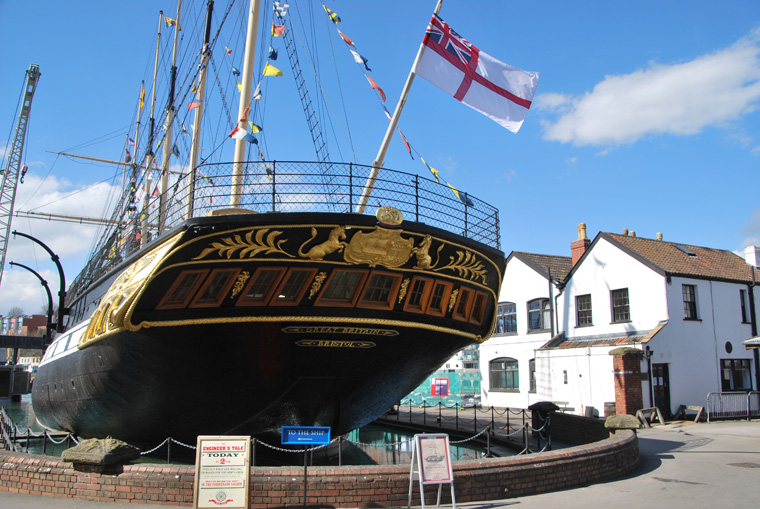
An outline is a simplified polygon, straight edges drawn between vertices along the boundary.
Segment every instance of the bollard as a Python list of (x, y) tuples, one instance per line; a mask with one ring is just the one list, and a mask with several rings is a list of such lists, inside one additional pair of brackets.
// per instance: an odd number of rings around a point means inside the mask
[(47, 434), (47, 430), (43, 430), (43, 455), (46, 455), (47, 438), (48, 438)]
[(167, 440), (167, 464), (171, 464), (171, 445), (172, 439), (170, 436)]
[(256, 443), (257, 439), (255, 437), (251, 439), (251, 465), (255, 467), (255, 455)]

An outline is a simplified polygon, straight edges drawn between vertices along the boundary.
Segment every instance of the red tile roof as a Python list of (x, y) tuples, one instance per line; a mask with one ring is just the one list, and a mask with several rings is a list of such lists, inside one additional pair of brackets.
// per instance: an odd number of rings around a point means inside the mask
[(755, 281), (760, 282), (760, 271), (754, 269), (741, 257), (730, 251), (644, 238), (611, 233), (601, 233), (600, 235), (623, 247), (634, 254), (670, 275), (752, 283), (752, 274), (754, 270)]

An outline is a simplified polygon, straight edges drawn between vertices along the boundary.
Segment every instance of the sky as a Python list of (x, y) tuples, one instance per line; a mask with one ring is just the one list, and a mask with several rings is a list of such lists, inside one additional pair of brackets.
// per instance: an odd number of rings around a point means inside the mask
[[(412, 160), (400, 140), (393, 140), (384, 166), (430, 177), (419, 156), (438, 170), (445, 181), (499, 208), (502, 250), (569, 256), (578, 223), (585, 222), (591, 239), (600, 231), (620, 232), (625, 228), (651, 239), (660, 231), (665, 240), (741, 252), (747, 245), (760, 245), (760, 203), (757, 192), (760, 157), (760, 1), (728, 0), (717, 9), (714, 1), (483, 1), (446, 0), (439, 15), (474, 46), (505, 63), (540, 74), (536, 96), (522, 128), (515, 135), (422, 79), (415, 80), (399, 124), (415, 152)], [(41, 74), (27, 130), (24, 164), (29, 168), (15, 200), (15, 210), (100, 218), (109, 217), (114, 191), (121, 187), (121, 171), (111, 165), (74, 160), (47, 152), (60, 151), (109, 159), (121, 159), (127, 135), (133, 132), (141, 79), (151, 83), (159, 10), (175, 18), (176, 1), (119, 0), (99, 1), (0, 0), (0, 155), (3, 161), (16, 121), (18, 101), (30, 62), (40, 65)], [(300, 45), (320, 42), (310, 55), (298, 57), (307, 74), (318, 68), (328, 101), (318, 101), (333, 158), (372, 164), (387, 126), (379, 100), (316, 0), (291, 0), (290, 17)], [(352, 39), (372, 70), (369, 74), (385, 91), (387, 109), (394, 109), (436, 2), (430, 0), (402, 1), (326, 0), (325, 4), (343, 19), (337, 27)], [(261, 144), (270, 160), (315, 160), (314, 151), (281, 41), (275, 41), (283, 54), (277, 62), (284, 75), (269, 82), (254, 117), (265, 124)], [(8, 266), (10, 260), (35, 268), (48, 282), (57, 302), (58, 272), (45, 252), (29, 240), (11, 237), (0, 287), (0, 315), (17, 305), (27, 313), (40, 313), (47, 300), (37, 279), (26, 271)], [(15, 218), (11, 228), (38, 237), (60, 255), (68, 283), (76, 277), (98, 237), (94, 226)], [(213, 49), (219, 69), (239, 63), (241, 29)], [(197, 45), (187, 25), (181, 36), (181, 69), (196, 66)], [(202, 9), (185, 0), (180, 21), (198, 19)], [(174, 32), (163, 26), (163, 48), (168, 51)], [(212, 128), (221, 133), (229, 128), (221, 114)], [(247, 1), (238, 0), (230, 16), (246, 10)], [(214, 19), (221, 19), (226, 1), (218, 0)], [(261, 13), (266, 23), (271, 16), (271, 2)], [(237, 98), (229, 97), (230, 109), (237, 111)], [(167, 83), (164, 64), (158, 82)], [(231, 46), (232, 53), (225, 57), (222, 45)]]

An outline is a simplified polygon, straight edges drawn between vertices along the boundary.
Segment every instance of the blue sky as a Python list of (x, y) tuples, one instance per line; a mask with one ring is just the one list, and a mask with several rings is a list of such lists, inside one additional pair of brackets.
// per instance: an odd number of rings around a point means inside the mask
[[(451, 184), (500, 208), (502, 249), (569, 256), (578, 223), (586, 222), (591, 239), (599, 231), (619, 232), (625, 227), (646, 238), (663, 232), (665, 240), (739, 251), (747, 245), (760, 245), (760, 203), (756, 195), (760, 151), (760, 2), (736, 0), (718, 5), (707, 1), (538, 1), (534, 2), (445, 0), (440, 14), (460, 35), (497, 59), (541, 74), (534, 103), (520, 132), (515, 135), (421, 79), (415, 81), (399, 125), (416, 151)], [(141, 79), (151, 80), (159, 8), (174, 18), (175, 1), (0, 1), (0, 44), (4, 50), (0, 70), (0, 151), (5, 152), (26, 70), (31, 62), (39, 64), (42, 74), (32, 108), (24, 162), (30, 167), (16, 201), (16, 210), (94, 217), (109, 216), (108, 193), (121, 183), (117, 171), (107, 165), (78, 163), (45, 151), (65, 151), (118, 160), (134, 119)], [(331, 103), (323, 105), (333, 159), (355, 160), (341, 132), (349, 132), (357, 162), (371, 164), (387, 125), (378, 100), (317, 1), (292, 0), (291, 17), (305, 44), (311, 35), (322, 45), (302, 65), (319, 67)], [(436, 2), (326, 0), (326, 5), (342, 17), (339, 28), (353, 40), (387, 95), (386, 107), (394, 108)], [(277, 63), (285, 76), (269, 82), (257, 118), (265, 124), (262, 145), (271, 160), (313, 160), (314, 153), (283, 50)], [(6, 264), (11, 260), (32, 266), (47, 278), (55, 295), (58, 276), (47, 256), (27, 240), (11, 240), (0, 290), (0, 315), (17, 304), (28, 313), (38, 312), (45, 301), (35, 278)], [(39, 237), (62, 257), (69, 282), (79, 272), (94, 241), (95, 227), (14, 218), (13, 228)], [(416, 153), (412, 161), (400, 140), (394, 140), (384, 166), (429, 176)], [(219, 68), (239, 62), (240, 45), (232, 34), (224, 42), (235, 51), (228, 59), (218, 46), (213, 53)], [(197, 50), (187, 27), (181, 40), (186, 67)], [(197, 18), (201, 8), (186, 0), (186, 20)], [(313, 28), (303, 20), (310, 11), (315, 14)], [(164, 48), (174, 34), (163, 28)], [(229, 128), (223, 119), (213, 127), (221, 132)], [(225, 2), (217, 1), (217, 21)]]

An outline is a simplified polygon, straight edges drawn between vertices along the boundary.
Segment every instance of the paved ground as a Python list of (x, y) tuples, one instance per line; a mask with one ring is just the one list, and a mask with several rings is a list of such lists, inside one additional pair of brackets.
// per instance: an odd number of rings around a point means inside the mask
[[(675, 423), (640, 431), (641, 468), (626, 478), (590, 486), (527, 497), (488, 502), (459, 504), (466, 509), (478, 509), (560, 507), (564, 509), (587, 508), (602, 504), (621, 509), (649, 507), (731, 507), (735, 508), (758, 507), (758, 484), (760, 480), (760, 421), (730, 421), (707, 424)], [(122, 509), (137, 506), (130, 504), (93, 502), (14, 494), (0, 492), (0, 508), (19, 509)], [(429, 500), (433, 502), (433, 489), (429, 487)]]

